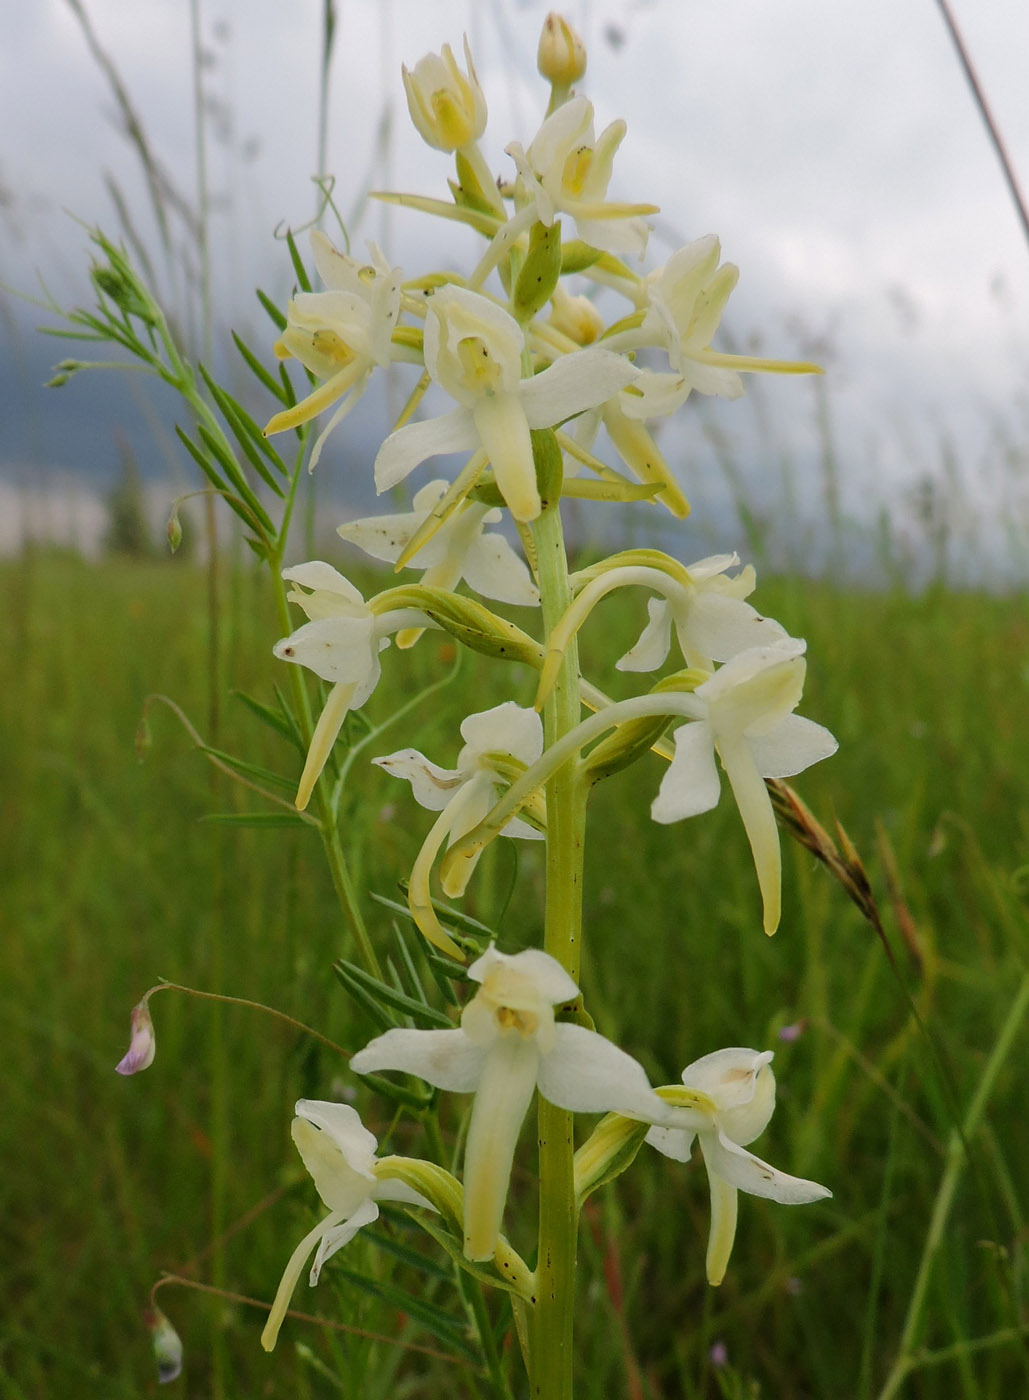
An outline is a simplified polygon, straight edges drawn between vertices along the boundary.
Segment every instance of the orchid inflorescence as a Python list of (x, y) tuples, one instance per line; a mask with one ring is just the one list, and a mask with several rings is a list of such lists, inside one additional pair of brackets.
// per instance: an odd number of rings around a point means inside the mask
[[(457, 1020), (391, 1026), (352, 1056), (355, 1075), (408, 1074), (445, 1093), (470, 1096), (461, 1180), (434, 1161), (376, 1155), (376, 1142), (349, 1104), (300, 1100), (293, 1139), (329, 1213), (294, 1250), (261, 1341), (273, 1347), (298, 1278), (313, 1253), (310, 1282), (387, 1200), (410, 1210), (479, 1279), (492, 1277), (516, 1297), (520, 1339), (537, 1395), (570, 1396), (570, 1298), (552, 1282), (574, 1257), (576, 1215), (589, 1194), (625, 1169), (644, 1143), (683, 1163), (698, 1143), (712, 1192), (707, 1280), (721, 1283), (735, 1235), (738, 1191), (790, 1204), (829, 1196), (828, 1190), (775, 1169), (746, 1150), (770, 1120), (776, 1091), (768, 1053), (736, 1047), (704, 1055), (685, 1068), (681, 1084), (653, 1088), (642, 1065), (593, 1028), (580, 992), (582, 848), (592, 784), (655, 751), (664, 768), (652, 781), (654, 822), (678, 823), (718, 804), (723, 768), (753, 854), (766, 934), (781, 919), (779, 835), (765, 780), (795, 775), (837, 748), (830, 732), (796, 713), (805, 680), (805, 644), (751, 606), (756, 574), (731, 552), (686, 564), (657, 548), (626, 550), (570, 574), (561, 529), (562, 499), (579, 498), (685, 516), (689, 504), (648, 425), (676, 413), (693, 393), (738, 398), (745, 373), (818, 373), (816, 365), (733, 354), (714, 348), (721, 316), (739, 275), (712, 235), (695, 239), (651, 271), (641, 270), (655, 204), (618, 201), (610, 192), (626, 123), (615, 120), (597, 135), (592, 104), (573, 90), (585, 71), (585, 49), (564, 19), (547, 17), (538, 63), (551, 88), (550, 107), (533, 139), (505, 146), (510, 163), (497, 178), (481, 148), (489, 113), (466, 40), (463, 67), (448, 46), (402, 73), (410, 116), (425, 142), (456, 157), (451, 203), (414, 195), (382, 197), (466, 224), (486, 240), (479, 262), (465, 275), (437, 269), (409, 281), (374, 244), (361, 262), (315, 231), (310, 248), (323, 290), (296, 292), (274, 353), (302, 364), (314, 387), (268, 421), (265, 435), (297, 430), (314, 463), (374, 376), (399, 363), (422, 373), (402, 421), (379, 446), (372, 473), (379, 493), (397, 488), (434, 457), (462, 454), (452, 480), (437, 475), (417, 488), (410, 509), (347, 522), (338, 533), (373, 558), (421, 575), (366, 598), (333, 564), (310, 560), (282, 571), (305, 622), (275, 646), (275, 656), (310, 670), (329, 686), (295, 797), (299, 810), (316, 800), (348, 715), (372, 700), (392, 638), (394, 668), (428, 630), (519, 667), (511, 699), (464, 717), (452, 768), (410, 746), (373, 758), (379, 769), (408, 783), (415, 802), (435, 814), (406, 884), (409, 911), (436, 969), (449, 967), (464, 999)], [(434, 880), (447, 902), (464, 897), (482, 852), (497, 836), (544, 842), (547, 886), (542, 946), (509, 951), (473, 940), (433, 892)], [(578, 665), (577, 636), (603, 598), (627, 587), (649, 593), (649, 622), (614, 667), (641, 680), (638, 694), (615, 702)], [(521, 1126), (535, 1094), (540, 1100), (541, 1176), (539, 1263), (530, 1271), (501, 1233)], [(125, 1074), (152, 1060), (152, 1033), (139, 1023)], [(430, 382), (452, 405), (432, 418), (411, 417)], [(575, 1152), (569, 1114), (606, 1115)], [(482, 600), (520, 608), (543, 623), (516, 625)], [(674, 671), (645, 684), (671, 657)]]

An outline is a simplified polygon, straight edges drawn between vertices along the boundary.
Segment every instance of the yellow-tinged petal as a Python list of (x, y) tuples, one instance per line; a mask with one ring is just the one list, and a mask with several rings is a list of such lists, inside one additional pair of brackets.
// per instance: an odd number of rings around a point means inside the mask
[(739, 738), (734, 741), (715, 740), (740, 813), (752, 851), (763, 903), (763, 926), (766, 934), (771, 935), (777, 930), (781, 915), (781, 854), (776, 820), (766, 786), (745, 739)]
[(357, 687), (356, 682), (339, 682), (331, 690), (313, 733), (295, 800), (295, 807), (301, 811), (306, 809), (315, 785), (322, 772), (330, 752), (344, 721)]
[(536, 519), (542, 508), (537, 483), (529, 425), (518, 396), (512, 393), (501, 393), (482, 398), (472, 409), (476, 429), (493, 468), (498, 486), (514, 518), (526, 522)]
[(299, 426), (312, 420), (342, 396), (367, 369), (363, 361), (356, 359), (320, 385), (309, 395), (292, 407), (273, 415), (263, 430), (263, 435), (268, 436)]
[(709, 1180), (711, 1204), (711, 1220), (706, 1260), (707, 1283), (717, 1287), (723, 1281), (733, 1246), (737, 1223), (738, 1189), (713, 1172), (709, 1172)]

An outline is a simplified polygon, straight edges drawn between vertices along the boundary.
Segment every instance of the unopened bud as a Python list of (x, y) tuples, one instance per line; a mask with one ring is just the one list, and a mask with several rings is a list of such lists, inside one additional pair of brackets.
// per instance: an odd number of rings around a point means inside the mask
[(585, 346), (594, 342), (605, 329), (604, 319), (594, 304), (588, 297), (581, 295), (571, 295), (558, 285), (554, 290), (552, 301), (553, 307), (549, 320), (556, 329), (580, 346)]
[(129, 1049), (116, 1067), (116, 1072), (125, 1076), (133, 1075), (149, 1067), (155, 1058), (156, 1046), (153, 1025), (146, 998), (141, 1002), (134, 1007), (131, 1016), (131, 1037)]
[(539, 43), (537, 57), (537, 67), (540, 74), (555, 87), (568, 88), (583, 77), (587, 64), (586, 49), (581, 39), (564, 18), (555, 12), (550, 12), (545, 19)]
[(410, 70), (403, 68), (402, 76), (412, 122), (429, 146), (448, 152), (463, 148), (479, 138), (485, 129), (487, 114), (485, 98), (477, 79), (467, 39), (464, 44), (467, 74), (460, 69), (449, 46), (444, 44), (441, 54), (427, 54)]
[(170, 550), (174, 554), (181, 545), (183, 534), (177, 503), (173, 508), (167, 523), (167, 537)]
[(172, 1382), (181, 1374), (183, 1357), (183, 1344), (178, 1334), (165, 1314), (157, 1307), (149, 1307), (145, 1315), (145, 1322), (150, 1332), (153, 1351), (158, 1371), (158, 1379), (161, 1384)]

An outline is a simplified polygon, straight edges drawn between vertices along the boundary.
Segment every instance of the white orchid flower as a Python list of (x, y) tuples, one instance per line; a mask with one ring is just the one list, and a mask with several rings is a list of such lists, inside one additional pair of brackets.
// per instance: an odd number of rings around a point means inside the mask
[(775, 817), (764, 779), (790, 777), (835, 752), (839, 744), (826, 728), (792, 713), (801, 699), (806, 666), (803, 640), (786, 638), (771, 645), (753, 648), (737, 654), (692, 693), (699, 718), (674, 731), (675, 752), (650, 811), (655, 822), (669, 823), (710, 810), (717, 804), (721, 790), (714, 754), (720, 757), (738, 806), (753, 853), (763, 901), (765, 931), (772, 934), (778, 926), (781, 909), (781, 858)]
[(663, 664), (670, 650), (673, 625), (685, 665), (712, 671), (712, 661), (724, 662), (740, 652), (787, 637), (783, 628), (773, 620), (763, 617), (745, 600), (757, 584), (753, 566), (748, 566), (731, 578), (726, 572), (740, 563), (736, 553), (708, 557), (687, 567), (690, 583), (648, 603), (649, 622), (637, 642), (616, 664), (618, 670), (636, 672), (652, 671)]
[(260, 1341), (265, 1351), (273, 1351), (292, 1293), (313, 1251), (317, 1250), (309, 1277), (310, 1287), (315, 1287), (325, 1262), (354, 1237), (359, 1229), (379, 1218), (378, 1201), (391, 1201), (435, 1209), (428, 1200), (399, 1180), (377, 1177), (376, 1139), (363, 1125), (354, 1108), (335, 1102), (299, 1100), (291, 1131), (293, 1140), (329, 1214), (301, 1240), (286, 1265)]
[[(687, 1066), (681, 1075), (685, 1087), (705, 1093), (717, 1106), (710, 1127), (695, 1132), (693, 1128), (652, 1127), (645, 1140), (674, 1161), (689, 1161), (695, 1136), (699, 1141), (709, 1179), (712, 1213), (706, 1264), (708, 1283), (718, 1286), (723, 1280), (735, 1236), (739, 1190), (785, 1204), (800, 1204), (831, 1197), (832, 1193), (818, 1183), (784, 1174), (744, 1149), (759, 1136), (770, 1120), (775, 1103), (775, 1081), (770, 1065), (774, 1053), (734, 1047), (708, 1054)], [(690, 1116), (695, 1121), (698, 1110), (693, 1109)]]
[(512, 316), (484, 295), (447, 285), (436, 292), (428, 305), (424, 337), (424, 362), (430, 376), (461, 406), (437, 418), (406, 425), (387, 437), (375, 460), (375, 482), (380, 493), (404, 479), (419, 463), (436, 454), (483, 449), (493, 467), (497, 484), (515, 520), (534, 520), (541, 510), (529, 429), (549, 428), (586, 409), (598, 406), (636, 378), (637, 372), (624, 357), (593, 347), (567, 354), (539, 374), (523, 378), (524, 334)]
[(364, 600), (360, 592), (332, 566), (319, 560), (284, 569), (281, 577), (298, 585), (286, 597), (304, 609), (310, 621), (276, 644), (272, 651), (277, 658), (305, 666), (333, 686), (314, 731), (295, 801), (298, 810), (304, 810), (348, 711), (361, 707), (371, 695), (381, 675), (379, 652), (388, 646), (391, 634), (406, 628), (424, 628), (434, 624), (417, 609), (400, 609), (377, 614)]
[(444, 45), (441, 54), (430, 53), (418, 61), (412, 71), (402, 66), (402, 77), (410, 115), (417, 130), (429, 146), (445, 152), (460, 150), (482, 137), (487, 121), (486, 100), (476, 74), (468, 42), (465, 37), (464, 45), (467, 73), (462, 72), (449, 45)]
[[(452, 844), (477, 826), (496, 802), (501, 786), (509, 786), (514, 776), (534, 763), (543, 751), (543, 728), (539, 713), (508, 701), (488, 711), (464, 718), (459, 729), (465, 742), (453, 771), (441, 768), (410, 747), (372, 761), (392, 775), (409, 781), (415, 798), (422, 807), (440, 812), (417, 857), (409, 881), (409, 905), (417, 925), (430, 941), (452, 956), (463, 956), (441, 926), (433, 911), (429, 883), (433, 862), (444, 844)], [(482, 851), (482, 847), (454, 865), (442, 882), (443, 892), (450, 898), (462, 897)], [(516, 817), (505, 824), (499, 834), (526, 839), (544, 839), (541, 830)], [(542, 823), (546, 818), (541, 796), (528, 806)]]
[(311, 453), (310, 469), (316, 465), (326, 438), (359, 399), (374, 368), (387, 366), (395, 356), (391, 338), (400, 314), (402, 271), (389, 265), (376, 245), (369, 244), (371, 264), (363, 264), (337, 250), (326, 236), (316, 229), (310, 236), (315, 266), (327, 290), (319, 292), (299, 292), (289, 303), (286, 327), (273, 349), (280, 360), (295, 357), (323, 383), (294, 406), (273, 416), (263, 431), (268, 436), (308, 422), (337, 401), (342, 400), (326, 427), (321, 430)]
[(669, 415), (678, 409), (693, 390), (705, 395), (734, 399), (744, 394), (739, 372), (822, 373), (815, 364), (731, 354), (710, 347), (728, 300), (738, 281), (739, 269), (732, 263), (719, 264), (721, 253), (719, 238), (708, 234), (674, 253), (663, 267), (650, 274), (642, 285), (646, 308), (640, 327), (617, 333), (606, 342), (612, 349), (627, 350), (653, 345), (666, 351), (672, 372), (643, 371), (631, 389), (619, 397), (619, 406), (629, 418), (641, 419)]
[(359, 1074), (391, 1069), (411, 1073), (446, 1091), (475, 1094), (466, 1144), (464, 1169), (465, 1255), (474, 1261), (491, 1258), (497, 1241), (517, 1139), (534, 1090), (561, 1109), (592, 1113), (612, 1111), (645, 1121), (669, 1121), (669, 1108), (652, 1090), (641, 1065), (601, 1035), (576, 1024), (555, 1022), (553, 1007), (577, 998), (578, 986), (554, 958), (534, 948), (510, 956), (491, 948), (468, 969), (481, 988), (464, 1009), (459, 1030), (393, 1029), (378, 1037), (352, 1058), (351, 1066)]
[[(537, 606), (540, 598), (524, 561), (519, 558), (503, 535), (484, 529), (501, 520), (501, 511), (466, 499), (408, 561), (409, 567), (423, 570), (422, 584), (453, 591), (463, 577), (477, 595), (516, 605)], [(338, 528), (340, 536), (376, 559), (396, 563), (448, 488), (444, 480), (435, 480), (422, 487), (413, 499), (414, 510), (408, 513), (370, 517), (351, 522)]]
[[(626, 123), (620, 119), (608, 125), (598, 139), (594, 133), (594, 107), (585, 97), (576, 96), (556, 109), (544, 122), (526, 151), (518, 142), (505, 148), (515, 162), (530, 201), (532, 216), (549, 228), (558, 214), (565, 213), (574, 220), (578, 236), (591, 246), (613, 253), (631, 253), (641, 258), (645, 251), (650, 228), (639, 215), (658, 212), (656, 206), (613, 203), (606, 200), (615, 154), (626, 133)], [(523, 220), (530, 216), (520, 210), (515, 219)]]

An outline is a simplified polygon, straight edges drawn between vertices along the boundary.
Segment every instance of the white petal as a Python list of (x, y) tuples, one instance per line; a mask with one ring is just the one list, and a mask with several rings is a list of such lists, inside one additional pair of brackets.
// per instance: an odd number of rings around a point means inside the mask
[(353, 683), (366, 680), (375, 663), (375, 654), (372, 650), (374, 635), (374, 620), (370, 612), (366, 617), (320, 617), (317, 622), (307, 622), (289, 637), (285, 637), (271, 649), (280, 661), (291, 661), (312, 671), (324, 681)]
[(372, 762), (393, 776), (410, 782), (415, 800), (427, 810), (442, 811), (465, 780), (460, 771), (444, 769), (433, 763), (416, 750), (409, 748), (382, 757), (374, 758)]
[(781, 912), (781, 858), (778, 831), (773, 808), (763, 779), (754, 760), (751, 748), (746, 738), (732, 742), (719, 741), (719, 753), (733, 792), (751, 847), (763, 901), (763, 925), (766, 933), (773, 933), (778, 926)]
[(468, 976), (481, 984), (490, 978), (490, 994), (498, 1003), (518, 1009), (533, 1009), (537, 1001), (549, 1006), (570, 1002), (578, 996), (579, 987), (556, 959), (539, 949), (527, 949), (515, 954), (504, 954), (491, 945), (468, 969)]
[(708, 1283), (712, 1286), (717, 1286), (722, 1282), (729, 1261), (736, 1231), (738, 1206), (738, 1189), (709, 1167), (708, 1175), (711, 1207), (711, 1216), (708, 1245), (706, 1255), (706, 1274)]
[(584, 1027), (562, 1022), (554, 1026), (554, 1048), (542, 1057), (539, 1073), (539, 1091), (546, 1099), (560, 1107), (580, 1112), (614, 1112), (648, 1121), (665, 1116), (667, 1105), (653, 1091), (643, 1067), (632, 1057), (599, 1034)]
[(749, 741), (753, 756), (760, 772), (765, 778), (783, 778), (797, 774), (817, 762), (834, 754), (838, 748), (838, 741), (825, 727), (800, 716), (791, 713), (773, 730)]
[(312, 1288), (317, 1285), (322, 1267), (327, 1260), (350, 1241), (362, 1227), (373, 1222), (378, 1218), (379, 1212), (377, 1205), (370, 1198), (363, 1201), (347, 1220), (325, 1232), (319, 1245), (309, 1276), (309, 1284)]
[(676, 1161), (685, 1162), (690, 1160), (696, 1133), (688, 1130), (655, 1126), (648, 1131), (645, 1141), (664, 1155)]
[(369, 1161), (365, 1170), (355, 1169), (346, 1158), (329, 1133), (320, 1129), (307, 1119), (299, 1116), (292, 1119), (291, 1136), (324, 1204), (331, 1210), (349, 1217), (372, 1193), (374, 1182)]
[(627, 418), (639, 420), (667, 416), (677, 411), (685, 401), (690, 391), (690, 384), (682, 375), (643, 370), (633, 384), (633, 392), (621, 395), (619, 406)]
[(384, 1070), (398, 1070), (418, 1076), (434, 1086), (453, 1092), (465, 1093), (474, 1091), (481, 1075), (486, 1052), (471, 1043), (461, 1030), (422, 1030), (394, 1028), (377, 1037), (351, 1058), (351, 1067), (355, 1073), (364, 1074)]
[(831, 1197), (833, 1192), (815, 1182), (794, 1177), (779, 1171), (730, 1140), (723, 1132), (701, 1134), (701, 1146), (710, 1172), (715, 1173), (734, 1186), (750, 1194), (786, 1204), (801, 1204)]
[(375, 1137), (363, 1124), (358, 1113), (352, 1106), (334, 1101), (322, 1101), (302, 1099), (295, 1104), (295, 1116), (312, 1124), (330, 1138), (352, 1169), (370, 1177), (377, 1145)]
[(465, 1230), (465, 1255), (476, 1261), (493, 1257), (500, 1228), (514, 1154), (521, 1126), (536, 1086), (539, 1053), (535, 1042), (510, 1032), (497, 1038), (486, 1054), (469, 1127), (464, 1166)]
[(471, 545), (465, 557), (463, 575), (471, 589), (482, 596), (515, 605), (536, 606), (539, 602), (539, 594), (526, 565), (503, 536), (498, 534), (483, 534)]
[(670, 604), (666, 598), (652, 598), (647, 602), (649, 621), (634, 646), (616, 662), (616, 669), (633, 672), (644, 672), (654, 670), (663, 664), (670, 650), (672, 616)]
[(458, 759), (459, 767), (464, 768), (473, 764), (478, 757), (492, 751), (510, 754), (529, 766), (541, 756), (543, 748), (543, 730), (541, 718), (535, 710), (507, 701), (487, 711), (469, 715), (461, 722), (460, 731), (467, 744)]
[(433, 1211), (437, 1208), (421, 1194), (405, 1183), (395, 1178), (378, 1178), (374, 1191), (374, 1198), (378, 1201), (385, 1201), (419, 1206)]
[(551, 427), (584, 410), (598, 407), (637, 379), (638, 372), (627, 359), (612, 352), (597, 348), (587, 348), (564, 356), (540, 373), (522, 383), (520, 397), (525, 414), (530, 426), (537, 429)]
[(681, 727), (674, 732), (675, 752), (651, 808), (652, 820), (665, 824), (710, 810), (716, 806), (720, 796), (720, 782), (714, 756), (714, 742), (710, 726), (705, 721), (696, 721)]
[(770, 1051), (761, 1052), (745, 1047), (728, 1047), (708, 1054), (690, 1063), (682, 1072), (682, 1080), (685, 1086), (702, 1092), (714, 1100), (719, 1110), (734, 1110), (750, 1103), (754, 1098), (756, 1082), (761, 1070), (771, 1062), (774, 1053)]
[(515, 520), (528, 521), (536, 518), (541, 511), (529, 426), (519, 396), (513, 393), (499, 393), (479, 399), (472, 410), (475, 428), (482, 446), (493, 468), (497, 485)]
[[(702, 656), (723, 662), (747, 649), (771, 644), (787, 635), (778, 622), (762, 616), (749, 604), (740, 599), (704, 589), (693, 599), (683, 631), (693, 649)], [(686, 657), (686, 641), (679, 635)]]
[(385, 439), (375, 459), (374, 472), (376, 489), (380, 494), (403, 480), (423, 461), (435, 455), (471, 450), (480, 444), (470, 413), (465, 408), (458, 408), (439, 417), (406, 425)]
[[(356, 587), (333, 567), (323, 561), (312, 561), (284, 569), (281, 575), (283, 579), (297, 583), (313, 591), (322, 591), (339, 596), (349, 602), (364, 606), (364, 599)], [(304, 601), (302, 595), (297, 595), (297, 600), (302, 606)]]

